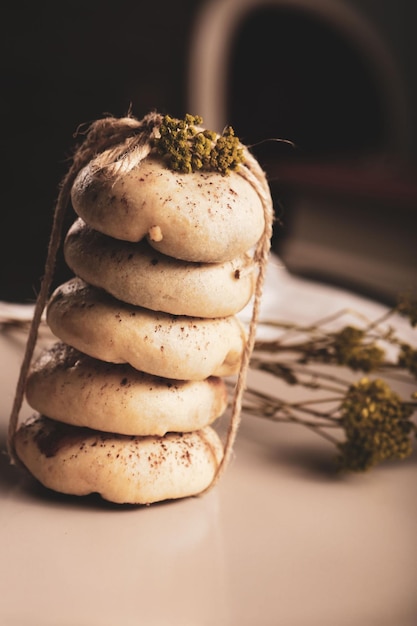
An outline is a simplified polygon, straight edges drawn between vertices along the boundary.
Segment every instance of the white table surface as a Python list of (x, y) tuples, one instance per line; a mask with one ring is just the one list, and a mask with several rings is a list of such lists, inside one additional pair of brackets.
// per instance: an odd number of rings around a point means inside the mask
[[(49, 492), (11, 466), (5, 453), (0, 455), (0, 625), (5, 626), (294, 626), (417, 626), (417, 542), (416, 453), (400, 464), (386, 464), (366, 474), (338, 476), (333, 471), (333, 448), (319, 437), (297, 425), (274, 424), (257, 417), (243, 416), (232, 462), (219, 484), (205, 496), (144, 507), (117, 507), (93, 497), (77, 499)], [(265, 294), (263, 314), (306, 321), (346, 306), (362, 307), (371, 315), (380, 313), (381, 307), (343, 291), (292, 278), (272, 258)], [(1, 382), (0, 407), (0, 445), (5, 450), (7, 425), (25, 340), (20, 334), (2, 333), (0, 337)], [(263, 385), (252, 372), (248, 382)], [(21, 414), (22, 420), (30, 411), (25, 404)]]

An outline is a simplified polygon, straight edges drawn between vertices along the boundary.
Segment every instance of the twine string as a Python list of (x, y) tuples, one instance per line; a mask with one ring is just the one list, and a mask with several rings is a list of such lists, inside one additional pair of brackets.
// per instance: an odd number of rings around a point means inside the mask
[(264, 214), (264, 230), (255, 250), (255, 260), (258, 265), (258, 271), (255, 288), (252, 312), (245, 349), (242, 358), (232, 399), (230, 420), (224, 448), (223, 457), (218, 467), (213, 480), (208, 489), (209, 490), (216, 485), (226, 470), (232, 458), (234, 445), (241, 421), (241, 412), (243, 395), (246, 388), (247, 375), (256, 337), (256, 330), (260, 312), (260, 308), (270, 249), (274, 216), (272, 199), (266, 176), (258, 162), (248, 150), (244, 147), (244, 161), (237, 171), (242, 176), (253, 186), (261, 200)]
[[(74, 153), (72, 165), (61, 183), (56, 204), (54, 209), (52, 226), (50, 235), (44, 272), (36, 302), (18, 378), (8, 427), (7, 450), (12, 464), (20, 464), (16, 451), (14, 439), (18, 427), (19, 417), (23, 402), (26, 382), (37, 341), (39, 328), (42, 316), (48, 297), (54, 274), (57, 254), (61, 244), (63, 226), (67, 209), (69, 205), (72, 185), (79, 171), (98, 154), (106, 154), (106, 161), (103, 165), (118, 161), (124, 155), (128, 155), (136, 151), (139, 153), (144, 146), (149, 146), (151, 137), (162, 120), (162, 116), (156, 113), (151, 113), (140, 121), (130, 117), (118, 119), (111, 117), (96, 121), (91, 124), (84, 140)], [(147, 154), (142, 149), (142, 154)]]
[[(94, 159), (94, 171), (100, 171), (116, 180), (118, 176), (132, 169), (149, 154), (152, 148), (152, 140), (157, 134), (162, 118), (160, 114), (152, 112), (139, 121), (132, 117), (117, 118), (109, 117), (93, 122), (88, 129), (84, 140), (74, 153), (72, 165), (61, 184), (54, 212), (44, 272), (29, 331), (19, 375), (9, 422), (7, 446), (11, 463), (19, 464), (14, 441), (25, 391), (26, 382), (37, 341), (39, 328), (42, 316), (49, 294), (54, 274), (57, 254), (61, 245), (64, 220), (70, 200), (72, 186), (77, 175), (84, 166)], [(247, 339), (238, 374), (231, 407), (231, 415), (222, 458), (209, 489), (217, 483), (229, 464), (240, 422), (242, 401), (250, 359), (255, 342), (256, 330), (271, 241), (273, 218), (273, 206), (268, 183), (265, 174), (256, 160), (244, 146), (244, 160), (237, 171), (253, 186), (261, 200), (264, 213), (264, 231), (255, 249), (254, 257), (258, 267), (251, 320), (249, 326)]]

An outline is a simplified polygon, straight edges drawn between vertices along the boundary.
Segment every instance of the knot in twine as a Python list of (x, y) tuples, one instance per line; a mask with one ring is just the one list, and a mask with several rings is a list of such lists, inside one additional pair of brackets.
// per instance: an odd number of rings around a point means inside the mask
[[(131, 170), (150, 154), (153, 148), (153, 140), (158, 137), (163, 115), (152, 111), (141, 120), (129, 116), (121, 118), (109, 117), (94, 121), (88, 128), (83, 141), (74, 152), (71, 166), (61, 182), (53, 216), (44, 273), (35, 306), (18, 380), (8, 428), (8, 453), (12, 464), (19, 464), (14, 441), (25, 391), (26, 382), (37, 341), (42, 315), (48, 299), (55, 268), (57, 254), (61, 245), (63, 225), (67, 209), (70, 203), (71, 190), (76, 177), (83, 167), (93, 160), (96, 171), (102, 171), (116, 181), (119, 176)], [(266, 176), (259, 164), (246, 147), (242, 145), (244, 159), (236, 171), (254, 187), (262, 203), (264, 214), (264, 231), (255, 249), (254, 258), (258, 266), (252, 313), (245, 349), (243, 354), (232, 401), (230, 422), (224, 447), (223, 457), (210, 488), (216, 484), (230, 461), (237, 432), (240, 424), (242, 399), (245, 388), (248, 368), (255, 341), (256, 330), (271, 241), (273, 218), (273, 204)]]

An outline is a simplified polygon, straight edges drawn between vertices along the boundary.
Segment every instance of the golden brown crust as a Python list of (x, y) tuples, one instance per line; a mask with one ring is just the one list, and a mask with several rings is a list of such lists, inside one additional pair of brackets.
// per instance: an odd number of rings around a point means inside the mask
[[(251, 185), (235, 171), (226, 176), (216, 172), (195, 172), (189, 175), (175, 172), (166, 167), (160, 159), (148, 157), (132, 170), (110, 178), (96, 168), (94, 159), (79, 174), (72, 188), (72, 203), (75, 210), (91, 227), (114, 238), (136, 242), (147, 236), (151, 246), (169, 256), (189, 261), (220, 262), (233, 259), (250, 249), (262, 235), (264, 224), (263, 208), (259, 197)], [(158, 235), (153, 237), (156, 228)]]
[(197, 495), (203, 491), (211, 484), (221, 460), (223, 452), (221, 441), (211, 426), (193, 433), (169, 434), (164, 437), (140, 437), (117, 435), (62, 424), (41, 416), (34, 416), (21, 425), (15, 437), (16, 450), (20, 459), (34, 477), (46, 487), (55, 491), (75, 495), (86, 495), (97, 492), (105, 499), (115, 503), (148, 504), (154, 502)]
[(110, 364), (91, 358), (64, 344), (58, 343), (49, 349), (45, 349), (33, 364), (26, 383), (26, 399), (33, 409), (49, 417), (66, 423), (104, 431), (130, 435), (163, 435), (169, 432), (195, 431), (211, 423), (224, 412), (227, 402), (227, 390), (223, 379), (214, 376), (202, 381), (182, 381), (158, 377), (140, 372), (125, 364)]

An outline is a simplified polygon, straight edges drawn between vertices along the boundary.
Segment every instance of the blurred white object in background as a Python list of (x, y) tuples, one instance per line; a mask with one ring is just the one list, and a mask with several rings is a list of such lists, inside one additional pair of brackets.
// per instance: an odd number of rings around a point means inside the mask
[(258, 10), (263, 7), (298, 11), (314, 17), (326, 23), (359, 50), (365, 60), (371, 66), (380, 89), (380, 94), (386, 114), (387, 136), (393, 150), (403, 151), (409, 143), (409, 107), (403, 82), (391, 52), (377, 30), (365, 15), (343, 0), (212, 0), (203, 5), (195, 24), (190, 51), (188, 93), (189, 111), (199, 111), (208, 127), (219, 131), (228, 123), (227, 114), (228, 85), (233, 41), (242, 21)]
[(417, 245), (417, 156), (413, 99), (414, 78), (407, 76), (407, 22), (411, 8), (405, 1), (369, 3), (364, 0), (214, 0), (204, 3), (196, 21), (190, 51), (188, 111), (201, 113), (206, 126), (220, 131), (230, 123), (245, 143), (251, 142), (259, 159), (257, 142), (276, 136), (295, 141), (296, 149), (281, 156), (276, 146), (263, 149), (260, 160), (270, 180), (274, 203), (283, 223), (274, 234), (274, 248), (290, 271), (303, 276), (347, 287), (390, 304), (394, 303), (399, 293), (417, 287)]

